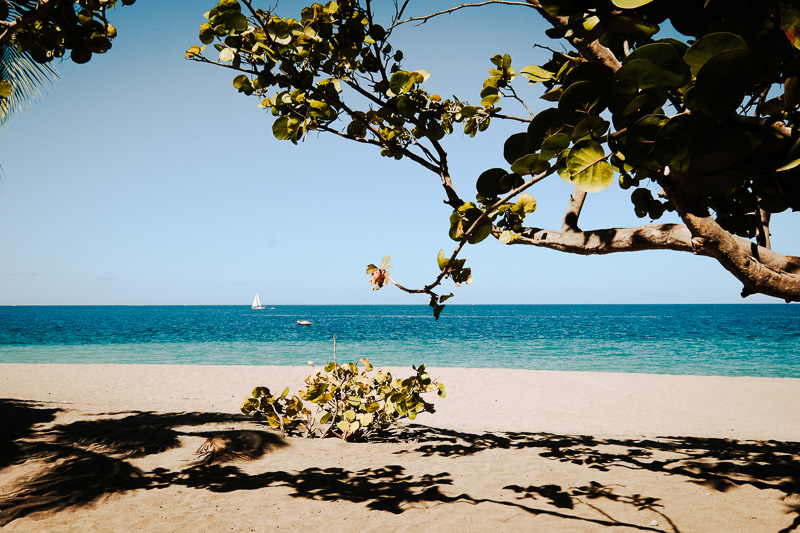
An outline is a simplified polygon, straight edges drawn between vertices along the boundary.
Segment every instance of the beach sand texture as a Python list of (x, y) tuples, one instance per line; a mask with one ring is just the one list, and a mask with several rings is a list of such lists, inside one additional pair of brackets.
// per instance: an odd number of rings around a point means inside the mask
[[(459, 531), (559, 531), (786, 532), (800, 529), (800, 379), (713, 377), (440, 368), (428, 370), (448, 387), (447, 399), (434, 398), (438, 413), (419, 417), (402, 437), (372, 444), (284, 438), (238, 414), (242, 399), (257, 385), (297, 390), (311, 370), (307, 367), (262, 367), (163, 365), (28, 365), (0, 364), (0, 446), (0, 523), (5, 531)], [(211, 435), (243, 445), (252, 458), (196, 466), (194, 451)], [(395, 376), (407, 375), (411, 369), (395, 369)]]

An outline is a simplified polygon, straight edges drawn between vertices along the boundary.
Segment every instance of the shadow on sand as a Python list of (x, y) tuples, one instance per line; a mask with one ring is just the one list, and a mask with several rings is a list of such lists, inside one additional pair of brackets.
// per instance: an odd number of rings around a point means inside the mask
[[(203, 425), (242, 421), (242, 417), (217, 413), (110, 413), (104, 418), (57, 424), (58, 409), (39, 403), (0, 399), (0, 427), (7, 429), (0, 438), (1, 459), (0, 470), (29, 461), (38, 461), (36, 468), (0, 499), (0, 526), (38, 511), (56, 511), (72, 506), (86, 505), (110, 494), (177, 486), (223, 493), (278, 487), (291, 488), (291, 497), (325, 501), (343, 501), (364, 504), (371, 510), (399, 514), (414, 506), (434, 503), (495, 504), (532, 514), (563, 518), (567, 524), (579, 521), (597, 527), (621, 527), (649, 531), (679, 531), (663, 510), (658, 497), (623, 493), (595, 482), (580, 487), (504, 485), (502, 498), (488, 499), (458, 492), (450, 472), (420, 475), (408, 474), (401, 464), (353, 471), (336, 467), (248, 474), (233, 464), (191, 464), (178, 472), (159, 468), (146, 472), (135, 467), (128, 459), (160, 453), (181, 446), (181, 436), (215, 437), (239, 448), (248, 458), (256, 458), (288, 443), (271, 431), (249, 430), (204, 431)], [(793, 496), (800, 494), (800, 460), (797, 443), (768, 441), (762, 442), (676, 437), (653, 439), (596, 439), (592, 437), (526, 433), (496, 433), (474, 434), (412, 425), (383, 439), (398, 443), (398, 457), (467, 457), (493, 449), (528, 449), (549, 460), (566, 462), (606, 471), (615, 468), (641, 469), (681, 478), (713, 490), (725, 492), (735, 486), (749, 485), (761, 490), (774, 489)], [(661, 527), (642, 526), (618, 520), (602, 510), (602, 502), (613, 502), (662, 516)], [(786, 507), (790, 524), (781, 531), (787, 533), (800, 527), (800, 508)], [(597, 511), (595, 518), (570, 513), (578, 502)]]

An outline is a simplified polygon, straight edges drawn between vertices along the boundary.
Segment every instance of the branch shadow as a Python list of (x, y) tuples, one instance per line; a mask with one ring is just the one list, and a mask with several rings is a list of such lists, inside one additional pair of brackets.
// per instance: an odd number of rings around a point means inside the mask
[[(800, 497), (800, 443), (773, 441), (741, 441), (732, 439), (687, 437), (661, 437), (657, 439), (600, 439), (590, 436), (557, 435), (546, 433), (517, 433), (513, 432), (474, 434), (421, 426), (412, 426), (406, 430), (419, 435), (420, 446), (394, 452), (400, 455), (413, 453), (425, 456), (458, 457), (474, 455), (490, 449), (539, 449), (539, 455), (552, 460), (571, 463), (602, 471), (618, 468), (637, 469), (683, 477), (689, 482), (720, 492), (725, 492), (735, 487), (751, 486), (760, 490), (776, 490), (785, 493), (785, 499)], [(787, 504), (787, 515), (795, 515), (792, 524), (780, 532), (785, 533), (800, 529), (800, 505)], [(526, 491), (529, 497), (535, 495), (544, 496), (539, 486)], [(589, 486), (586, 494), (596, 498), (601, 493)], [(648, 504), (646, 499), (629, 501), (636, 506)], [(563, 493), (561, 499), (552, 501), (557, 506), (567, 500)], [(506, 487), (519, 492), (521, 487)]]
[[(192, 436), (220, 439), (249, 458), (257, 458), (288, 443), (273, 432), (256, 430), (209, 430), (203, 425), (244, 421), (245, 417), (218, 413), (159, 413), (147, 412), (103, 413), (104, 418), (56, 424), (59, 410), (32, 402), (1, 400), (0, 423), (10, 430), (0, 443), (13, 451), (5, 460), (8, 465), (38, 460), (37, 468), (0, 502), (0, 526), (38, 511), (53, 511), (96, 503), (108, 495), (176, 486), (222, 493), (280, 487), (290, 490), (289, 497), (320, 501), (346, 501), (365, 505), (368, 509), (399, 515), (411, 508), (458, 503), (470, 505), (491, 504), (513, 508), (532, 515), (548, 515), (574, 524), (576, 520), (597, 527), (626, 527), (644, 531), (661, 529), (629, 523), (613, 518), (600, 503), (611, 502), (659, 514), (675, 533), (678, 528), (663, 512), (659, 499), (648, 495), (620, 493), (619, 488), (592, 482), (585, 486), (564, 488), (554, 484), (525, 487), (513, 484), (502, 487), (507, 496), (483, 498), (457, 491), (450, 472), (411, 474), (401, 465), (393, 464), (353, 471), (337, 467), (249, 474), (232, 464), (195, 463), (177, 472), (158, 467), (148, 472), (136, 467), (129, 459), (156, 454), (181, 446), (181, 437)], [(382, 441), (398, 443), (403, 447), (395, 454), (459, 458), (478, 454), (491, 449), (532, 449), (545, 458), (606, 471), (615, 468), (642, 469), (674, 476), (723, 492), (735, 486), (748, 485), (764, 490), (773, 488), (788, 494), (800, 494), (800, 460), (797, 443), (769, 441), (761, 442), (676, 437), (653, 439), (598, 439), (593, 437), (529, 433), (467, 433), (421, 426), (410, 426), (386, 435)], [(786, 511), (795, 517), (784, 533), (800, 527), (800, 507), (795, 505)], [(576, 513), (576, 502), (589, 507), (598, 513), (590, 517)]]
[(163, 484), (163, 474), (157, 469), (155, 474), (138, 469), (128, 459), (161, 453), (181, 446), (180, 436), (195, 436), (219, 440), (240, 453), (218, 456), (215, 460), (256, 458), (287, 443), (273, 432), (254, 430), (203, 430), (200, 426), (248, 420), (240, 416), (221, 413), (161, 413), (145, 412), (105, 413), (100, 416), (114, 417), (94, 420), (81, 420), (65, 424), (52, 424), (58, 410), (45, 408), (42, 404), (3, 399), (0, 403), (0, 427), (9, 426), (8, 436), (0, 442), (9, 452), (4, 461), (7, 466), (36, 461), (35, 471), (27, 476), (0, 500), (0, 527), (34, 512), (61, 509), (89, 504), (111, 494), (154, 488)]

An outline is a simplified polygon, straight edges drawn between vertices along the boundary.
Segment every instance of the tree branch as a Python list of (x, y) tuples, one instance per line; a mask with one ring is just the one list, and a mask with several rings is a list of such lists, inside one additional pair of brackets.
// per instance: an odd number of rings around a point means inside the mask
[(692, 235), (692, 243), (698, 253), (715, 258), (718, 262), (744, 285), (742, 296), (758, 293), (780, 298), (789, 301), (800, 301), (800, 258), (783, 255), (739, 237), (735, 236), (724, 230), (704, 208), (698, 207), (693, 189), (685, 177), (677, 173), (672, 173), (661, 180), (667, 194)]
[(500, 0), (487, 0), (482, 2), (462, 4), (457, 6), (420, 17), (413, 17), (394, 23), (389, 29), (391, 30), (397, 26), (411, 22), (419, 22), (414, 26), (418, 26), (425, 23), (432, 18), (445, 14), (449, 14), (458, 10), (471, 7), (480, 7), (493, 4), (514, 5), (526, 7), (533, 7), (526, 2), (522, 1)]
[[(615, 72), (621, 67), (621, 63), (610, 50), (595, 40), (587, 42), (583, 39), (575, 37), (565, 37), (570, 43), (581, 55), (585, 59), (592, 61), (603, 63)], [(544, 9), (539, 0), (527, 0), (527, 3), (537, 10), (553, 27), (569, 27), (569, 21), (567, 17), (561, 17), (553, 16)]]
[(769, 226), (770, 222), (771, 214), (763, 209), (759, 209), (758, 212), (759, 218), (758, 222), (756, 239), (759, 246), (762, 246), (768, 249), (771, 249), (771, 243)]
[(690, 233), (686, 226), (679, 224), (659, 224), (628, 228), (614, 228), (585, 231), (570, 229), (560, 231), (536, 228), (526, 228), (511, 244), (531, 245), (579, 255), (603, 255), (612, 253), (651, 250), (668, 250), (688, 252), (694, 252)]
[(581, 231), (578, 226), (578, 220), (583, 206), (587, 196), (586, 192), (581, 190), (577, 186), (571, 195), (562, 224), (562, 232), (579, 232)]

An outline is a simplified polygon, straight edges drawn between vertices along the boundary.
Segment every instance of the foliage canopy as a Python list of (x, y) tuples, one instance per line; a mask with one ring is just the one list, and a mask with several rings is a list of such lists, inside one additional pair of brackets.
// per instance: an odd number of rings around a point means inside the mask
[[(392, 280), (384, 266), (369, 265), (368, 272), (378, 288), (390, 281), (405, 291), (428, 294), (437, 317), (446, 298), (433, 291), (446, 278), (468, 283), (471, 274), (457, 256), (466, 243), (475, 244), (491, 236), (507, 244), (526, 244), (580, 254), (666, 249), (710, 256), (743, 283), (743, 295), (761, 293), (791, 301), (800, 301), (800, 258), (772, 251), (769, 230), (770, 214), (800, 209), (800, 137), (795, 128), (800, 116), (800, 9), (787, 2), (752, 2), (744, 0), (536, 0), (480, 3), (513, 4), (534, 10), (552, 26), (540, 40), (565, 40), (572, 52), (553, 51), (547, 63), (514, 68), (509, 54), (495, 54), (478, 102), (443, 98), (424, 89), (428, 71), (404, 69), (404, 54), (391, 44), (394, 28), (473, 6), (464, 4), (424, 17), (402, 18), (409, 2), (394, 2), (394, 11), (387, 21), (378, 21), (370, 1), (345, 0), (309, 5), (295, 19), (256, 7), (253, 0), (221, 0), (207, 14), (198, 34), (202, 44), (189, 48), (186, 58), (239, 71), (232, 84), (242, 94), (256, 96), (275, 119), (271, 129), (276, 138), (297, 143), (313, 130), (376, 146), (383, 156), (410, 159), (439, 177), (452, 212), (450, 237), (459, 243), (449, 258), (440, 252), (438, 278), (421, 289), (408, 289)], [(508, 166), (476, 172), (475, 200), (463, 200), (454, 187), (441, 139), (459, 129), (473, 138), (497, 120), (518, 122), (521, 130), (507, 139), (502, 153)], [(681, 224), (652, 223), (633, 228), (581, 229), (577, 223), (588, 193), (598, 194), (615, 183), (630, 191), (635, 215), (657, 221), (666, 211), (678, 213)], [(575, 186), (560, 228), (554, 231), (525, 224), (537, 203), (527, 190), (540, 181), (556, 175)], [(524, 98), (534, 91), (518, 86), (520, 79), (528, 81), (549, 107), (534, 114)], [(529, 117), (506, 115), (500, 103), (519, 106)], [(217, 56), (204, 49), (213, 43)]]
[(45, 86), (56, 75), (51, 65), (54, 60), (68, 56), (75, 63), (87, 63), (93, 55), (108, 52), (117, 32), (107, 19), (107, 11), (117, 4), (132, 5), (136, 0), (0, 0), (0, 123), (27, 100), (37, 96), (41, 87)]

